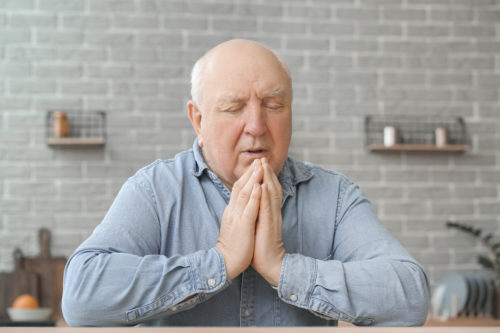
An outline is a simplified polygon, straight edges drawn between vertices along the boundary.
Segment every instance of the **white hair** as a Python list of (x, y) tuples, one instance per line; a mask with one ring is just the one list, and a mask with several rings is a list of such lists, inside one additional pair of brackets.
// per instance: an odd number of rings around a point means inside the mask
[[(194, 65), (191, 72), (191, 98), (198, 108), (201, 110), (201, 99), (200, 94), (202, 79), (203, 71), (205, 62), (206, 54), (205, 54), (197, 60)], [(280, 63), (287, 76), (290, 83), (290, 88), (293, 96), (292, 81), (290, 70), (287, 64), (281, 57), (276, 54), (271, 50)]]
[(201, 107), (200, 100), (200, 90), (202, 74), (202, 69), (203, 71), (204, 65), (205, 55), (204, 55), (198, 59), (195, 63), (192, 69), (191, 74), (191, 98), (194, 102), (199, 109)]

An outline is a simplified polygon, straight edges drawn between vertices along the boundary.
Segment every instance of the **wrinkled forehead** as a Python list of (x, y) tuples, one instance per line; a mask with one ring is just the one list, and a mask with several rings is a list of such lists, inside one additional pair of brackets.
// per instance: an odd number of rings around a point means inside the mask
[(246, 45), (232, 46), (214, 50), (206, 55), (205, 64), (203, 71), (202, 87), (202, 91), (211, 92), (216, 89), (231, 90), (240, 95), (246, 93), (251, 89), (257, 89), (263, 94), (268, 94), (280, 89), (284, 91), (291, 89), (288, 75), (283, 65), (275, 55), (269, 50), (259, 45), (245, 44)]

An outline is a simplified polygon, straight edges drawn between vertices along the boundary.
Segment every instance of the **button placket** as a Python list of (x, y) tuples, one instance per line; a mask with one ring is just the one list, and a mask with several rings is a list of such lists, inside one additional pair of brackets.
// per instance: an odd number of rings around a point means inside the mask
[(255, 303), (255, 299), (256, 279), (255, 272), (251, 267), (242, 273), (241, 292), (240, 315), (240, 326), (255, 326), (255, 313), (254, 309)]

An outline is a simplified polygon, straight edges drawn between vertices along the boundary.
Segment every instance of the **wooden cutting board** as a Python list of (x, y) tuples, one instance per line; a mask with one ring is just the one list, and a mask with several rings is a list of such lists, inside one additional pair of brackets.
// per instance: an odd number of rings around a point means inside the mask
[(20, 249), (15, 249), (13, 253), (14, 257), (15, 268), (13, 272), (9, 273), (0, 273), (0, 319), (8, 319), (7, 308), (11, 306), (16, 297), (22, 294), (30, 294), (40, 301), (39, 288), (39, 277), (36, 273), (24, 270), (22, 266), (23, 256)]
[(40, 298), (39, 298), (41, 306), (50, 307), (52, 310), (52, 314), (51, 319), (56, 321), (62, 317), (61, 307), (62, 291), (64, 269), (67, 259), (63, 257), (51, 257), (50, 250), (50, 242), (51, 234), (49, 230), (44, 228), (39, 230), (40, 253), (37, 257), (29, 258), (24, 258), (23, 263), (23, 268), (28, 271), (39, 274), (40, 280)]

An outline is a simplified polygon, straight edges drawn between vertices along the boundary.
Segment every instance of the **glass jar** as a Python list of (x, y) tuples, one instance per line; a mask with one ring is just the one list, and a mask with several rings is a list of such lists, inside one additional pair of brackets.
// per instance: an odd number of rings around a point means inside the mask
[(53, 124), (52, 128), (53, 132), (53, 137), (58, 138), (64, 137), (68, 136), (70, 131), (69, 124), (66, 113), (64, 112), (58, 111), (53, 113), (52, 118), (53, 116)]

